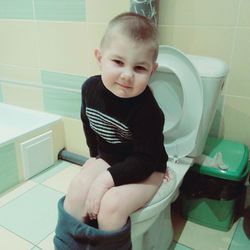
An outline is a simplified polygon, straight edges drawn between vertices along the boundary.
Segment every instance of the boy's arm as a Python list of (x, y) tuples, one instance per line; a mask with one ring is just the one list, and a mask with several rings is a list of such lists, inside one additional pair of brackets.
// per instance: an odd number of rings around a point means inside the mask
[(115, 164), (111, 166), (108, 170), (112, 176), (114, 180), (116, 186), (131, 183), (139, 182), (145, 179), (151, 175), (155, 171), (159, 171), (164, 172), (166, 169), (166, 164), (168, 157), (165, 151), (164, 144), (164, 138), (162, 133), (164, 124), (164, 116), (162, 112), (155, 112), (155, 110), (147, 110), (147, 112), (144, 111), (140, 112), (136, 118), (135, 123), (132, 130), (133, 136), (133, 152), (123, 161)]
[(90, 155), (91, 157), (95, 157), (98, 156), (98, 152), (97, 147), (96, 137), (95, 133), (90, 126), (88, 118), (86, 114), (85, 96), (86, 94), (86, 83), (84, 83), (82, 87), (81, 96), (82, 96), (81, 113), (81, 118), (86, 139), (87, 144), (89, 148)]
[(88, 123), (89, 122), (83, 121), (83, 128), (86, 139), (87, 144), (89, 149), (90, 155), (90, 157), (97, 157), (98, 155), (97, 145), (96, 140), (96, 136), (92, 129), (90, 127)]
[[(90, 219), (96, 219), (96, 217), (99, 211), (101, 200), (103, 196), (106, 192), (109, 189), (114, 186), (114, 182), (112, 177), (110, 173), (107, 171), (105, 171), (97, 177), (91, 185), (91, 186), (89, 190), (85, 205), (86, 213), (89, 215)], [(101, 159), (97, 159), (95, 164), (101, 164), (105, 166), (107, 168), (109, 167), (108, 163)]]

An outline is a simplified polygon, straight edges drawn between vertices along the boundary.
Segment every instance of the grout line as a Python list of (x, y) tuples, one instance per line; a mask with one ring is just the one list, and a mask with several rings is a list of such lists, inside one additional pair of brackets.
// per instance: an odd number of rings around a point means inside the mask
[(0, 84), (12, 84), (21, 86), (25, 87), (38, 88), (42, 89), (46, 88), (50, 89), (63, 90), (71, 92), (80, 93), (81, 93), (81, 90), (79, 89), (75, 89), (63, 87), (59, 87), (51, 85), (45, 84), (40, 84), (29, 82), (22, 81), (24, 82), (16, 81), (12, 80), (0, 79)]
[(227, 97), (231, 97), (235, 98), (244, 99), (250, 100), (250, 97), (246, 96), (241, 96), (229, 94), (225, 94), (225, 93), (221, 96)]
[(243, 218), (241, 217), (240, 217), (237, 222), (237, 225), (235, 230), (234, 231), (233, 235), (232, 235), (230, 243), (228, 248), (229, 250), (234, 240), (235, 235), (239, 227), (240, 223), (239, 222), (240, 218)]
[(47, 188), (60, 194), (65, 195), (65, 193), (54, 188), (50, 186), (47, 186), (47, 185), (43, 183), (41, 183), (37, 184), (43, 187)]
[(178, 245), (182, 246), (189, 249), (190, 250), (195, 250), (195, 249), (182, 243), (177, 242), (179, 241), (173, 240), (172, 243), (174, 243)]
[(29, 250), (33, 250), (34, 248), (34, 247), (39, 249), (40, 250), (44, 250), (37, 245), (35, 245)]
[[(17, 196), (12, 199), (8, 201), (3, 205), (0, 207), (0, 211), (1, 209), (2, 208), (13, 202), (17, 199), (33, 189), (37, 187), (38, 183), (36, 183), (34, 182), (35, 185), (32, 187), (31, 187)], [(10, 193), (7, 193), (1, 197), (2, 199), (5, 195), (6, 196)], [(15, 192), (15, 189), (11, 190), (13, 191), (9, 191), (11, 192)], [(24, 184), (22, 184), (18, 187), (20, 187)]]
[(34, 0), (32, 0), (32, 8), (33, 14), (32, 12), (33, 16), (33, 19), (35, 22), (36, 18), (35, 5)]
[[(230, 54), (229, 63), (229, 68), (233, 67), (232, 66), (233, 58), (233, 56), (235, 52), (237, 40), (237, 35), (239, 28), (248, 28), (249, 30), (249, 27), (241, 26), (239, 26), (240, 14), (241, 9), (243, 0), (239, 0), (237, 12), (237, 15), (235, 25), (231, 27), (234, 31), (233, 32), (233, 42)], [(223, 100), (222, 113), (224, 113), (225, 105), (225, 99)], [(242, 98), (242, 97), (242, 96), (224, 95), (225, 97), (228, 96), (233, 97)], [(223, 133), (222, 132), (222, 127), (220, 123), (219, 134)], [(228, 90), (228, 86), (227, 85), (224, 91), (226, 94)], [(227, 78), (227, 80), (229, 80), (230, 72)], [(248, 99), (250, 98), (245, 98), (243, 96), (244, 99)]]
[(32, 244), (33, 247), (35, 247), (35, 244), (27, 239), (26, 239), (19, 235), (15, 232), (5, 226), (1, 225), (0, 226), (1, 227), (5, 230), (13, 234), (19, 238), (31, 244)]
[(41, 249), (38, 245), (40, 244), (45, 240), (53, 233), (54, 233), (54, 230), (53, 230), (49, 233), (37, 243), (35, 245), (33, 244), (35, 246), (39, 248), (40, 249)]

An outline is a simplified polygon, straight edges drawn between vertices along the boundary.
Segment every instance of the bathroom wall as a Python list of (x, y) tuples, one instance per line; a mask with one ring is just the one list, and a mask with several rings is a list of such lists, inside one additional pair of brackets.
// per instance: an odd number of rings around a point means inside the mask
[[(87, 155), (87, 149), (84, 140), (81, 123), (79, 119), (80, 99), (80, 86), (86, 77), (99, 72), (94, 59), (93, 50), (98, 45), (108, 21), (116, 14), (130, 10), (130, 0), (8, 0), (0, 0), (0, 101), (29, 108), (60, 114), (64, 117), (66, 144), (67, 149), (74, 152)], [(250, 0), (244, 0), (160, 0), (158, 20), (161, 44), (166, 44), (177, 47), (187, 53), (217, 57), (228, 63), (230, 67), (230, 72), (224, 87), (213, 126), (212, 133), (226, 138), (236, 140), (250, 145), (250, 84), (250, 71), (248, 70), (250, 63)]]
[(88, 155), (88, 151), (85, 142), (79, 115), (80, 107), (80, 88), (85, 78), (99, 72), (93, 54), (94, 48), (99, 46), (99, 42), (110, 18), (129, 9), (130, 0), (119, 1), (109, 0), (0, 0), (0, 101), (28, 108), (60, 114), (64, 117), (64, 125), (67, 149), (76, 153)]
[(215, 57), (222, 59), (230, 65), (230, 71), (223, 90), (215, 120), (213, 125), (212, 132), (226, 138), (239, 141), (250, 145), (250, 62), (250, 0), (190, 0), (186, 1), (182, 0), (160, 0), (160, 7), (159, 23), (160, 35), (160, 40), (162, 44), (166, 44), (177, 47), (187, 53)]

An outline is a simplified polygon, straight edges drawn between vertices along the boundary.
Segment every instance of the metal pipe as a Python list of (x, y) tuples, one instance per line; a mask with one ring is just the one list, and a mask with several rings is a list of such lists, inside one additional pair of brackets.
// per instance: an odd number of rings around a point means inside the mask
[(66, 161), (82, 166), (88, 158), (82, 156), (66, 150), (67, 149), (62, 149), (58, 154), (58, 159), (60, 159)]

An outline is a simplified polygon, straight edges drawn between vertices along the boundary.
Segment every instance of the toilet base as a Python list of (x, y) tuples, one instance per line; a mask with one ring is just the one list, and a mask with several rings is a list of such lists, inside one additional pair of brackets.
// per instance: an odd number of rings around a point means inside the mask
[[(133, 250), (150, 250), (154, 249), (161, 250), (165, 250), (169, 248), (172, 242), (173, 238), (173, 229), (172, 225), (171, 216), (170, 205), (168, 205), (158, 216), (155, 220), (152, 217), (152, 224), (149, 228), (144, 234), (138, 235), (133, 237), (133, 232), (132, 233), (132, 240)], [(132, 230), (133, 230), (133, 226), (132, 225)]]

